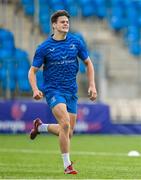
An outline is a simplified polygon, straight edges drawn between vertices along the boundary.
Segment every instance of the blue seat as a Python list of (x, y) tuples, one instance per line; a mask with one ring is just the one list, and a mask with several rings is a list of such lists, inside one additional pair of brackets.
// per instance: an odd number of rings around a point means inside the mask
[(22, 79), (24, 80), (19, 80), (18, 83), (18, 87), (20, 92), (31, 92), (31, 89), (28, 79)]
[(28, 68), (27, 70), (20, 68), (22, 69), (17, 69), (17, 76), (16, 74), (17, 81), (17, 85), (20, 92), (30, 92), (31, 90), (31, 89), (28, 79)]
[(11, 39), (9, 40), (14, 40), (13, 34), (8, 30), (3, 28), (0, 28), (0, 40)]
[(34, 0), (21, 0), (22, 5), (23, 4), (34, 3)]
[(79, 8), (81, 11), (82, 18), (83, 17), (89, 17), (95, 15), (95, 11), (96, 13), (95, 8), (95, 7), (91, 0), (79, 0), (78, 2)]
[(8, 88), (11, 92), (15, 91), (16, 87), (16, 72), (15, 74), (16, 69), (17, 68), (13, 69), (9, 71), (8, 72), (8, 80), (9, 84), (8, 82)]
[(113, 9), (112, 7), (112, 12), (110, 20), (110, 24), (113, 29), (117, 30), (121, 30), (124, 26), (123, 9), (122, 11), (122, 9), (118, 7), (114, 7)]
[(41, 26), (41, 31), (46, 34), (49, 34), (50, 32), (50, 24), (44, 23), (42, 23)]
[(1, 73), (0, 77), (2, 89), (5, 91), (7, 89), (9, 89), (11, 92), (15, 90), (16, 86), (15, 71), (16, 73), (15, 65), (15, 61), (14, 63), (13, 58), (15, 51), (14, 37), (12, 33), (8, 30), (6, 29), (0, 28), (0, 43), (1, 41), (0, 55)]
[(107, 15), (107, 11), (105, 6), (99, 6), (97, 9), (97, 16), (101, 19), (105, 18)]
[(39, 20), (40, 24), (44, 23), (49, 24), (50, 22), (50, 16), (49, 18), (48, 14), (42, 13), (41, 15), (40, 13)]
[(139, 57), (141, 54), (141, 46), (139, 42), (133, 42), (135, 43), (131, 43), (129, 46), (129, 52), (133, 55), (137, 57)]
[(4, 67), (3, 66), (0, 70), (0, 76), (1, 86), (3, 90), (6, 90), (7, 88), (7, 69)]
[(4, 59), (2, 65), (3, 78), (6, 78), (2, 80), (6, 82), (1, 83), (3, 84), (3, 89), (5, 89), (5, 88), (10, 90), (11, 92), (15, 90), (16, 88), (16, 66), (15, 62), (13, 58), (8, 58), (10, 59)]
[(1, 48), (14, 51), (15, 47), (14, 38), (13, 34), (8, 30), (6, 29), (0, 28), (0, 46)]
[(0, 59), (2, 60), (12, 58), (14, 54), (14, 51), (9, 49), (0, 49)]
[(52, 5), (58, 4), (62, 4), (64, 2), (61, 0), (51, 0), (50, 3)]
[(73, 32), (73, 33), (78, 39), (82, 41), (82, 42), (86, 47), (86, 43), (83, 36), (80, 32)]
[(76, 4), (76, 1), (74, 0), (65, 0), (63, 1), (65, 5), (65, 6), (74, 5)]
[(127, 17), (128, 26), (134, 25), (138, 25), (138, 21), (139, 15), (137, 9), (133, 7), (129, 7), (127, 8), (126, 9), (126, 19)]
[(82, 16), (85, 17), (89, 17), (94, 15), (95, 13), (94, 9), (91, 4), (86, 5), (88, 6), (83, 6), (81, 9)]
[(15, 56), (14, 57), (16, 61), (17, 67), (17, 68), (21, 68), (27, 70), (30, 68), (30, 63), (29, 58), (27, 52), (21, 49), (17, 48), (15, 52)]
[(111, 4), (112, 6), (116, 6), (121, 5), (121, 4), (123, 0), (111, 0)]
[(7, 89), (9, 89), (12, 93), (16, 88), (16, 81), (15, 70), (14, 69), (11, 71), (8, 70), (8, 68), (4, 67), (0, 69), (1, 73), (0, 71), (0, 76), (1, 86), (4, 91)]
[(79, 7), (77, 2), (74, 0), (64, 0), (64, 4), (65, 8), (69, 13), (71, 16), (71, 17), (75, 17), (78, 16)]
[(65, 5), (64, 1), (60, 0), (52, 0), (51, 2), (50, 0), (50, 5), (53, 11), (56, 11), (61, 9), (65, 9)]
[(41, 4), (39, 7), (39, 16), (43, 14), (47, 16), (47, 14), (50, 18), (50, 14), (47, 13), (50, 13), (50, 9), (48, 5), (46, 4)]
[(14, 43), (14, 37), (12, 33), (7, 30), (1, 28), (0, 31), (0, 45), (1, 43), (0, 52), (0, 83), (4, 93), (8, 88), (11, 92), (14, 92), (17, 86), (17, 82), (20, 90), (21, 91), (31, 91), (30, 85), (29, 84), (27, 74), (28, 76), (28, 71), (30, 67), (30, 63), (27, 52), (21, 49), (15, 48)]
[(2, 47), (2, 48), (10, 50), (13, 50), (14, 52), (15, 48), (15, 45), (13, 40), (8, 40), (8, 39), (4, 41), (3, 40)]
[(24, 10), (25, 14), (29, 16), (33, 16), (34, 14), (35, 9), (33, 8), (35, 8), (33, 4), (27, 4), (25, 5), (24, 6)]
[(45, 4), (43, 5), (48, 4), (48, 0), (39, 0), (39, 4), (41, 5)]
[(97, 6), (106, 6), (106, 0), (94, 0), (94, 2), (95, 2)]
[(30, 67), (30, 63), (29, 58), (27, 52), (21, 49), (17, 48), (15, 52), (15, 57), (14, 57), (16, 61), (17, 70), (16, 71), (16, 75), (17, 85), (20, 92), (29, 92), (31, 90), (30, 87), (28, 80), (28, 72)]
[(71, 5), (66, 8), (69, 13), (71, 17), (77, 17), (79, 12), (79, 9), (77, 5)]
[(132, 2), (133, 4), (133, 1), (131, 0), (121, 0), (120, 5), (121, 3), (122, 7), (127, 8), (133, 6)]
[(48, 34), (50, 33), (50, 11), (49, 7), (45, 5), (43, 7), (41, 4), (39, 14), (39, 18), (40, 28), (43, 33)]
[(19, 48), (17, 48), (15, 49), (15, 53), (14, 57), (17, 59), (29, 58), (28, 57), (28, 53), (25, 51)]
[(79, 7), (86, 6), (91, 3), (91, 0), (78, 0), (78, 4), (81, 6)]
[(34, 0), (21, 0), (21, 4), (22, 3), (25, 14), (29, 16), (33, 16), (34, 14), (35, 9), (33, 8), (35, 8), (34, 5)]
[(140, 31), (138, 27), (134, 26), (129, 26), (127, 29), (127, 31), (125, 37), (128, 43), (129, 42), (135, 42), (140, 40)]
[(138, 18), (138, 27), (141, 28), (141, 13)]

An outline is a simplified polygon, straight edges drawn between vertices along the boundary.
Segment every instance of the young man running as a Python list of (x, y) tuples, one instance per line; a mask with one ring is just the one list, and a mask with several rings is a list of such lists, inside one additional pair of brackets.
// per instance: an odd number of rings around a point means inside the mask
[[(88, 85), (88, 93), (90, 100), (95, 101), (97, 94), (94, 78), (94, 70), (93, 65), (90, 59), (86, 48), (83, 43), (72, 34), (68, 33), (69, 29), (69, 21), (70, 17), (68, 13), (64, 10), (59, 10), (52, 15), (51, 20), (53, 30), (53, 34), (37, 48), (33, 61), (32, 65), (29, 71), (29, 79), (33, 92), (33, 98), (37, 100), (42, 98), (44, 93), (48, 104), (52, 111), (52, 112), (58, 123), (59, 124), (43, 124), (41, 120), (37, 118), (33, 123), (33, 128), (30, 134), (30, 138), (33, 139), (41, 132), (49, 132), (59, 136), (59, 140), (60, 148), (64, 165), (64, 174), (77, 174), (77, 171), (73, 167), (72, 163), (70, 160), (70, 140), (73, 134), (74, 127), (76, 122), (77, 106), (77, 87), (76, 78), (79, 67), (78, 57), (83, 61), (86, 66), (87, 71)], [(36, 73), (43, 64), (44, 89), (42, 93), (38, 88), (36, 81)]]

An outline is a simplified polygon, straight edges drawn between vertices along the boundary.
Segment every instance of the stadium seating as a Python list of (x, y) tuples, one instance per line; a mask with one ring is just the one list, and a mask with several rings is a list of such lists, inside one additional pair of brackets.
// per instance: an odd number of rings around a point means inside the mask
[(0, 76), (1, 86), (4, 92), (7, 88), (11, 91), (14, 91), (16, 87), (15, 80), (15, 71), (13, 71), (15, 67), (14, 65), (13, 58), (12, 60), (14, 53), (15, 47), (14, 42), (14, 38), (13, 34), (9, 31), (5, 29), (1, 28), (0, 29), (0, 61), (1, 70)]
[(28, 80), (28, 73), (30, 66), (28, 55), (26, 52), (20, 49), (16, 49), (15, 51), (15, 55), (14, 57), (16, 61), (17, 71), (16, 70), (17, 83), (19, 91), (22, 91), (20, 92), (24, 91), (29, 92), (31, 90)]
[(10, 58), (13, 56), (14, 48), (15, 50), (14, 39), (13, 34), (9, 31), (5, 29), (1, 28), (0, 29), (0, 59), (6, 58)]
[(8, 30), (3, 28), (1, 28), (0, 31), (0, 85), (3, 92), (3, 95), (7, 90), (10, 91), (12, 93), (17, 90), (21, 92), (21, 93), (25, 91), (27, 92), (31, 92), (31, 89), (28, 81), (28, 77), (27, 77), (30, 66), (28, 55), (25, 51), (15, 47), (14, 38), (13, 34)]
[[(29, 59), (28, 54), (27, 52), (19, 48), (15, 48), (14, 37), (13, 35), (9, 30), (2, 28), (0, 30), (0, 87), (2, 90), (2, 94), (4, 94), (7, 90), (11, 92), (12, 93), (16, 91), (21, 95), (25, 92), (27, 93), (31, 93), (31, 88), (28, 79), (28, 72), (30, 67), (30, 63)], [(43, 88), (42, 86), (43, 84), (43, 80), (42, 71), (40, 70), (37, 74), (37, 83), (40, 90), (44, 89)]]
[(50, 33), (50, 10), (48, 6), (44, 5), (44, 3), (43, 3), (38, 7), (40, 7), (39, 12), (39, 22), (41, 30), (43, 33), (48, 34)]
[[(105, 19), (109, 25), (109, 28), (116, 32), (119, 31), (121, 32), (123, 38), (123, 42), (126, 46), (131, 54), (136, 57), (141, 57), (141, 36), (140, 32), (141, 24), (141, 1), (135, 0), (77, 0), (79, 1), (71, 0), (49, 0), (51, 1), (45, 0), (38, 0), (39, 10), (39, 22), (40, 28), (42, 33), (48, 34), (51, 32), (50, 21), (50, 15), (55, 11), (59, 9), (65, 9), (69, 12), (72, 17), (76, 17), (78, 16), (81, 18), (97, 17), (100, 21), (101, 19)], [(4, 91), (7, 87), (12, 91), (18, 88), (18, 90), (22, 91), (26, 91), (30, 92), (31, 91), (30, 87), (28, 83), (22, 83), (19, 79), (23, 77), (27, 80), (27, 76), (25, 77), (29, 69), (30, 65), (29, 61), (28, 54), (24, 51), (15, 47), (14, 37), (12, 33), (6, 29), (0, 28), (0, 79), (1, 83), (0, 84)], [(34, 0), (20, 0), (21, 4), (26, 15), (30, 16), (34, 16), (35, 11), (35, 7)], [(85, 66), (80, 62), (80, 72), (83, 73), (85, 72)], [(76, 33), (77, 36), (83, 41), (82, 35)], [(15, 69), (14, 73), (11, 69)], [(9, 79), (6, 78), (8, 74)], [(21, 70), (16, 71), (20, 68)]]
[[(127, 46), (128, 49), (131, 54), (137, 57), (140, 57), (141, 53), (140, 42), (140, 38), (139, 34), (141, 25), (141, 1), (137, 0), (83, 0), (77, 0), (79, 1), (71, 0), (49, 0), (51, 1), (43, 0), (39, 0), (39, 22), (40, 28), (42, 33), (49, 34), (51, 30), (50, 25), (50, 14), (55, 11), (61, 9), (65, 9), (69, 12), (72, 17), (75, 17), (80, 16), (84, 18), (92, 17), (94, 16), (100, 19), (106, 19), (108, 24), (109, 24), (109, 28), (111, 28), (115, 31), (123, 31), (123, 41)], [(34, 16), (34, 4), (33, 0), (27, 1), (29, 0), (21, 0), (25, 14)]]
[(131, 1), (127, 0), (122, 1), (120, 0), (111, 0), (111, 10), (112, 12), (110, 16), (111, 23), (110, 24), (113, 30), (123, 30), (123, 39), (125, 43), (129, 49), (129, 52), (133, 55), (137, 57), (139, 57), (141, 54), (140, 35), (140, 20), (141, 14), (140, 16), (141, 7), (141, 3), (140, 1), (132, 0)]
[(33, 16), (34, 14), (34, 10), (35, 12), (34, 7), (34, 0), (21, 0), (21, 2), (23, 6), (25, 14), (29, 16)]

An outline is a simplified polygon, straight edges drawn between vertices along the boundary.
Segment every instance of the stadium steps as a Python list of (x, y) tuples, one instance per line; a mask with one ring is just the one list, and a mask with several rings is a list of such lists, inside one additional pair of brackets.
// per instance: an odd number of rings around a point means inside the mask
[(139, 99), (128, 99), (122, 98), (124, 99), (120, 98), (122, 99), (117, 99), (115, 104), (115, 100), (111, 99), (110, 99), (106, 102), (109, 104), (110, 108), (111, 116), (113, 124), (114, 123), (120, 123), (124, 124), (129, 123), (133, 124), (137, 123), (140, 124), (141, 120), (141, 100)]
[(107, 89), (107, 93), (102, 93), (105, 94), (103, 98), (106, 100), (108, 98), (133, 98), (138, 97), (141, 93), (138, 89), (141, 89), (139, 79), (140, 70), (139, 69), (140, 64), (139, 59), (137, 59), (130, 54), (129, 53), (127, 47), (123, 45), (123, 40), (121, 40), (120, 34), (116, 34), (111, 30), (109, 28), (106, 21), (100, 21), (96, 19), (78, 20), (73, 19), (72, 26), (73, 30), (80, 30), (84, 36), (91, 50), (98, 49), (102, 55), (104, 59), (105, 68), (106, 80), (107, 80), (105, 89)]

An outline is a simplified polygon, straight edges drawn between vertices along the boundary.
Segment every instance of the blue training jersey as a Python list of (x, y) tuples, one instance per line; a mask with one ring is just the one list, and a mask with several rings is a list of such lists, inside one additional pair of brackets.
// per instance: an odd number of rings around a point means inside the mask
[(43, 87), (44, 93), (46, 93), (54, 91), (59, 91), (63, 93), (76, 93), (77, 89), (76, 76), (79, 69), (79, 66), (78, 57), (83, 61), (87, 59), (88, 57), (88, 53), (86, 48), (82, 41), (80, 40), (75, 36), (69, 33), (68, 33), (65, 40), (56, 40), (51, 37), (53, 36), (51, 36), (44, 42), (40, 45), (38, 47), (35, 53), (33, 60), (32, 66), (40, 68), (43, 64), (43, 71), (44, 83)]

